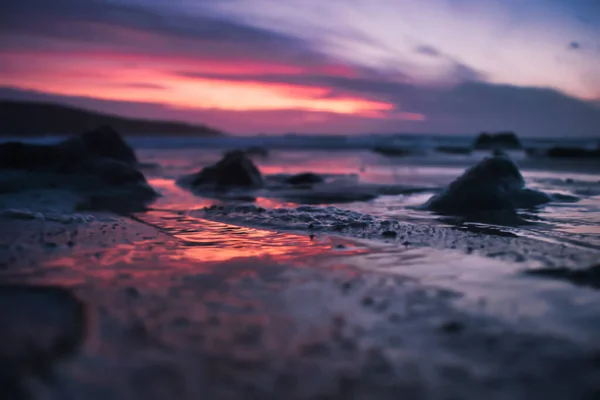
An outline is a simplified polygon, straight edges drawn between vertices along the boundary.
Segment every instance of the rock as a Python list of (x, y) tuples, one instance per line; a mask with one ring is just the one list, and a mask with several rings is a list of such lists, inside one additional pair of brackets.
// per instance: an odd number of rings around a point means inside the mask
[(508, 157), (497, 156), (487, 158), (470, 168), (441, 192), (433, 197), (425, 204), (425, 208), (446, 215), (475, 216), (484, 216), (491, 213), (498, 215), (497, 211), (507, 211), (507, 215), (516, 214), (516, 209), (533, 207), (551, 201), (550, 197), (544, 193), (525, 188), (525, 182), (518, 168)]
[(408, 149), (392, 146), (388, 147), (384, 146), (378, 146), (374, 148), (373, 147), (373, 151), (380, 154), (387, 156), (407, 156), (412, 154), (412, 151)]
[(77, 149), (85, 151), (90, 156), (113, 159), (127, 163), (137, 163), (137, 158), (134, 151), (125, 141), (121, 135), (109, 126), (103, 126), (76, 137), (68, 139), (59, 145), (65, 148)]
[(389, 230), (388, 230), (381, 232), (382, 237), (392, 239), (392, 238), (396, 238), (398, 236), (397, 232)]
[(18, 142), (9, 142), (0, 144), (0, 169), (50, 170), (57, 172), (70, 172), (77, 171), (82, 165), (90, 164), (90, 160), (99, 159), (108, 159), (129, 164), (137, 163), (137, 159), (133, 150), (116, 131), (109, 127), (103, 127), (69, 139), (55, 145), (41, 145)]
[(146, 183), (146, 180), (143, 174), (132, 165), (111, 159), (98, 158), (100, 159), (92, 159), (81, 164), (81, 171), (89, 174), (96, 175), (109, 185), (118, 186), (129, 184), (135, 184)]
[(314, 173), (306, 172), (307, 173), (302, 173), (290, 176), (284, 180), (285, 183), (293, 185), (309, 185), (316, 184), (324, 182), (324, 178), (319, 175)]
[(600, 149), (592, 150), (585, 149), (581, 148), (557, 147), (553, 147), (546, 151), (546, 156), (553, 158), (596, 158), (600, 159)]
[(263, 178), (259, 170), (254, 164), (243, 152), (237, 151), (228, 153), (219, 162), (214, 165), (206, 167), (199, 172), (190, 176), (184, 178), (179, 182), (194, 187), (211, 186), (218, 189), (237, 188), (261, 188), (264, 184)]
[(482, 132), (475, 141), (473, 148), (477, 150), (492, 150), (496, 149), (513, 150), (522, 149), (522, 145), (516, 134), (513, 132), (500, 132), (492, 134)]
[(438, 146), (435, 150), (436, 152), (450, 154), (464, 155), (468, 155), (472, 153), (472, 149), (468, 147), (452, 146)]
[(28, 144), (20, 142), (7, 142), (0, 144), (0, 169), (15, 169), (31, 171), (48, 171), (48, 169), (60, 171), (67, 170), (75, 163), (79, 163), (85, 158), (85, 154), (80, 151), (69, 151), (59, 146), (52, 146), (32, 144)]
[(0, 391), (9, 398), (26, 398), (27, 391), (24, 385), (25, 379), (31, 376), (44, 379), (51, 377), (55, 363), (73, 355), (81, 346), (85, 338), (87, 326), (87, 315), (85, 305), (67, 289), (49, 286), (7, 285), (0, 285)]
[[(119, 206), (120, 209), (141, 209), (148, 203), (156, 198), (157, 194), (148, 184), (143, 174), (137, 169), (135, 154), (118, 133), (107, 126), (69, 139), (55, 145), (41, 145), (12, 142), (0, 144), (0, 169), (5, 170), (1, 183), (0, 192), (14, 192), (31, 189), (45, 189), (50, 188), (71, 190), (82, 196), (85, 204), (94, 197), (110, 198), (112, 201), (92, 201), (97, 207), (100, 203), (104, 205), (126, 203), (126, 207)], [(27, 178), (23, 179), (25, 173)]]

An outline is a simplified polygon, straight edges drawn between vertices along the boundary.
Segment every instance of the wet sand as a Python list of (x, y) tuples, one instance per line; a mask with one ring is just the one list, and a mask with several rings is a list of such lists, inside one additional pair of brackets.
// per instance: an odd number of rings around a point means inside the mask
[[(569, 264), (593, 259), (597, 254), (523, 238), (517, 253), (538, 247), (548, 257), (520, 260), (452, 248), (444, 241), (431, 245), (436, 239), (405, 245), (406, 240), (377, 238), (354, 239), (325, 232), (281, 232), (210, 220), (192, 213), (164, 210), (137, 214), (132, 218), (100, 213), (73, 215), (4, 212), (0, 217), (0, 278), (3, 282), (68, 286), (87, 305), (91, 323), (83, 347), (76, 355), (57, 366), (57, 381), (49, 385), (32, 378), (27, 384), (36, 398), (109, 399), (246, 399), (250, 398), (395, 399), (531, 399), (592, 399), (600, 393), (600, 366), (598, 292), (563, 282), (527, 277), (520, 272), (532, 266), (542, 267), (546, 261)], [(515, 238), (491, 237), (469, 233), (469, 240), (507, 250), (516, 247)]]

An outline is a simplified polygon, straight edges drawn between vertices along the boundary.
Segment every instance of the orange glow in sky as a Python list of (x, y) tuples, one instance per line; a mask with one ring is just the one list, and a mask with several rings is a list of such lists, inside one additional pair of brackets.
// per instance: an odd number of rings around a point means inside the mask
[[(274, 110), (292, 109), (376, 117), (395, 108), (392, 104), (349, 96), (329, 96), (330, 88), (266, 82), (241, 82), (227, 79), (228, 74), (234, 77), (239, 74), (274, 73), (301, 74), (303, 70), (298, 66), (273, 65), (250, 62), (246, 65), (228, 64), (218, 62), (193, 64), (191, 60), (183, 58), (151, 58), (118, 53), (87, 53), (83, 56), (73, 53), (55, 53), (11, 52), (0, 55), (7, 62), (25, 66), (17, 74), (0, 76), (0, 85), (12, 86), (70, 96), (82, 96), (110, 100), (146, 102), (159, 102), (174, 108), (197, 108), (239, 111)], [(216, 72), (220, 74), (218, 78), (187, 76), (177, 71), (191, 70), (195, 73)], [(325, 72), (336, 73), (347, 76), (353, 74), (349, 68), (333, 66), (325, 68)]]

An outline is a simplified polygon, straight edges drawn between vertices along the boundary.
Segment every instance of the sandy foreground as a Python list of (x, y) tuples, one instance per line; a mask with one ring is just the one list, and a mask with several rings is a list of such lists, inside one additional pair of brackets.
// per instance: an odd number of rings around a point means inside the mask
[[(53, 379), (47, 381), (28, 375), (20, 377), (32, 398), (49, 399), (415, 399), (591, 399), (600, 394), (600, 293), (590, 288), (577, 287), (569, 283), (523, 276), (520, 272), (529, 267), (527, 255), (542, 249), (554, 263), (592, 262), (597, 253), (526, 239), (519, 241), (520, 262), (491, 254), (432, 246), (405, 244), (400, 240), (356, 240), (322, 233), (311, 238), (308, 233), (289, 233), (238, 226), (229, 221), (218, 222), (174, 212), (153, 211), (130, 218), (104, 213), (49, 212), (52, 196), (45, 196), (45, 207), (34, 194), (20, 200), (21, 209), (9, 197), (0, 198), (0, 279), (5, 283), (56, 285), (68, 287), (85, 305), (89, 325), (82, 345), (74, 355), (53, 366)], [(17, 340), (42, 341), (47, 331), (24, 327)], [(509, 251), (516, 245), (508, 239), (479, 236), (482, 242)], [(535, 258), (535, 266), (543, 267), (544, 258)], [(473, 234), (469, 247), (479, 239)]]

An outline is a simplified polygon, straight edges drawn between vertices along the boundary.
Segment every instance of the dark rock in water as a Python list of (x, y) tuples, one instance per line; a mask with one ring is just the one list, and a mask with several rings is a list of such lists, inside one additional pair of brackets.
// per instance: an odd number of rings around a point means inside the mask
[(21, 190), (50, 187), (48, 182), (52, 182), (52, 187), (75, 191), (86, 196), (93, 192), (100, 193), (114, 199), (120, 198), (119, 202), (123, 202), (131, 204), (135, 201), (149, 202), (157, 196), (156, 192), (148, 185), (144, 176), (136, 167), (136, 157), (132, 150), (123, 140), (119, 134), (110, 128), (104, 127), (53, 145), (41, 145), (12, 142), (0, 144), (0, 170), (11, 170), (9, 175), (17, 171), (25, 171), (35, 173), (28, 175), (28, 179), (21, 182), (11, 181), (4, 181), (0, 192), (12, 192)]
[(189, 185), (193, 187), (206, 186), (211, 186), (218, 189), (237, 188), (260, 188), (264, 186), (263, 178), (259, 170), (249, 158), (241, 151), (227, 153), (219, 162), (214, 165), (206, 167), (199, 172), (190, 176), (183, 178), (180, 183)]
[(314, 173), (306, 172), (307, 173), (302, 173), (291, 176), (285, 179), (284, 182), (288, 184), (295, 185), (309, 185), (316, 184), (324, 182), (324, 178), (319, 175)]
[(577, 270), (565, 268), (548, 268), (534, 269), (526, 271), (526, 274), (530, 275), (550, 278), (567, 281), (576, 285), (589, 287), (597, 289), (600, 289), (600, 264), (584, 269), (579, 269)]
[(373, 151), (380, 154), (387, 156), (407, 156), (412, 154), (411, 150), (405, 148), (393, 147), (378, 146), (374, 148), (373, 147)]
[(125, 141), (121, 135), (109, 126), (103, 126), (76, 137), (71, 138), (60, 144), (63, 148), (82, 149), (91, 156), (113, 159), (127, 163), (135, 163), (138, 161), (134, 151)]
[(78, 170), (83, 165), (90, 164), (90, 160), (101, 159), (110, 159), (124, 163), (133, 163), (137, 162), (135, 154), (118, 133), (109, 127), (104, 127), (85, 133), (80, 136), (71, 138), (55, 145), (41, 145), (18, 142), (9, 142), (0, 144), (0, 168), (7, 169), (42, 170), (47, 171), (70, 172)]
[(580, 148), (557, 147), (553, 147), (546, 151), (546, 156), (553, 158), (595, 158), (600, 159), (600, 149), (591, 150)]
[(533, 207), (551, 201), (550, 197), (543, 193), (525, 188), (525, 182), (518, 168), (513, 161), (505, 157), (489, 157), (470, 168), (440, 193), (436, 195), (425, 204), (425, 208), (443, 214), (449, 215), (472, 216), (479, 218), (484, 217), (486, 213), (498, 216), (498, 211), (505, 212), (507, 216), (516, 214), (516, 209)]
[(96, 175), (109, 185), (119, 186), (129, 184), (146, 183), (146, 180), (144, 176), (140, 171), (128, 164), (110, 159), (93, 159), (81, 165), (81, 171), (87, 173)]
[(85, 338), (87, 323), (87, 316), (84, 304), (73, 295), (69, 290), (58, 287), (17, 285), (0, 285), (0, 393), (9, 398), (27, 398), (27, 392), (24, 386), (24, 380), (29, 377), (48, 379), (52, 376), (55, 363), (72, 355), (79, 349)]
[(397, 232), (389, 230), (388, 230), (381, 232), (382, 237), (387, 238), (391, 238), (389, 239), (395, 238), (398, 236)]
[(479, 150), (483, 150), (504, 149), (509, 150), (522, 149), (522, 145), (516, 134), (513, 132), (500, 132), (492, 134), (483, 132), (476, 138), (473, 148)]
[(464, 155), (468, 155), (472, 153), (472, 149), (468, 147), (450, 146), (438, 146), (435, 150), (436, 152), (449, 154)]
[(63, 170), (67, 169), (72, 165), (80, 162), (85, 159), (85, 153), (78, 151), (68, 151), (59, 146), (52, 146), (32, 144), (28, 144), (20, 142), (8, 142), (0, 144), (0, 169), (15, 169), (31, 171), (47, 171), (49, 168), (55, 170)]

